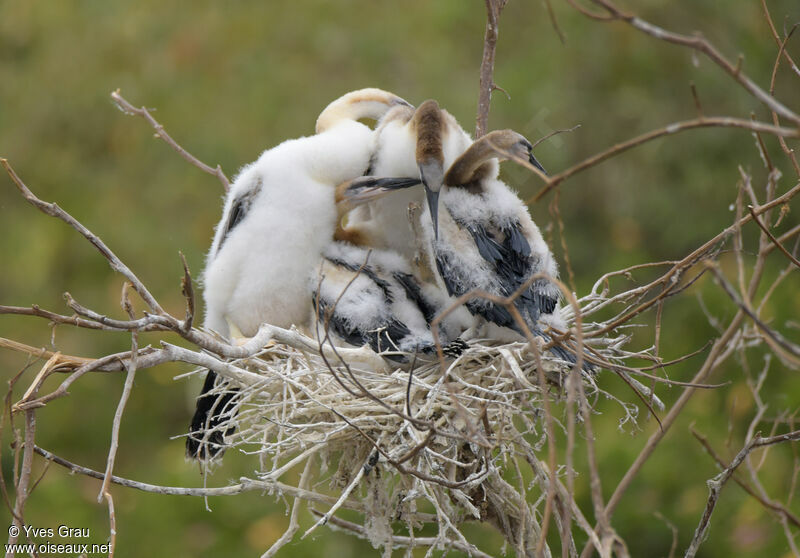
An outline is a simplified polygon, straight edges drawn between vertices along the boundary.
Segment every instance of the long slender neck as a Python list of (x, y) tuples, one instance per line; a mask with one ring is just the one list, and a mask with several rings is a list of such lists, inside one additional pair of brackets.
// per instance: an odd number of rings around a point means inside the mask
[(445, 176), (445, 185), (455, 187), (467, 185), (481, 178), (481, 175), (489, 169), (484, 164), (489, 160), (497, 156), (496, 152), (492, 147), (489, 142), (482, 139), (475, 142), (451, 165)]
[(369, 88), (348, 93), (328, 105), (318, 117), (316, 125), (316, 132), (321, 133), (342, 120), (356, 120), (367, 118), (378, 120), (393, 106), (410, 106), (405, 100), (389, 92), (373, 88)]
[(433, 163), (443, 164), (444, 157), (442, 148), (443, 120), (438, 104), (434, 101), (426, 101), (417, 109), (414, 120), (417, 135), (416, 152), (415, 154), (418, 164)]
[(333, 237), (334, 241), (341, 242), (346, 242), (358, 246), (365, 246), (369, 245), (369, 237), (368, 233), (357, 226), (345, 226), (344, 224), (347, 214), (358, 205), (346, 196), (345, 194), (352, 181), (348, 181), (341, 184), (336, 187), (334, 197), (334, 201), (336, 208), (336, 226)]

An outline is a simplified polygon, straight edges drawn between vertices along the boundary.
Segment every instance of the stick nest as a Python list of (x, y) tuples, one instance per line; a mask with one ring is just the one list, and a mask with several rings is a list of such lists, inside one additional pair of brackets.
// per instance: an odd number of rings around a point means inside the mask
[[(460, 531), (464, 520), (488, 521), (507, 533), (508, 540), (538, 540), (540, 519), (526, 500), (526, 489), (508, 484), (504, 473), (521, 459), (529, 463), (542, 496), (537, 504), (542, 506), (552, 473), (538, 455), (547, 442), (546, 408), (550, 399), (588, 402), (602, 393), (623, 405), (623, 422), (635, 421), (639, 408), (599, 389), (593, 374), (583, 373), (527, 342), (490, 345), (475, 339), (457, 360), (418, 361), (399, 366), (382, 359), (367, 349), (349, 350), (326, 345), (324, 350), (308, 350), (319, 341), (297, 334), (299, 342), (291, 345), (272, 343), (254, 357), (230, 362), (259, 376), (259, 382), (221, 384), (216, 390), (237, 389), (236, 403), (216, 429), (227, 433), (226, 445), (259, 458), (258, 478), (268, 485), (283, 477), (296, 489), (287, 494), (285, 488), (276, 490), (299, 501), (333, 504), (326, 513), (311, 509), (321, 519), (311, 530), (324, 523), (353, 532), (388, 552), (396, 546), (452, 548), (474, 555), (483, 555)], [(627, 336), (592, 340), (592, 354), (612, 364), (643, 355), (622, 352)], [(341, 507), (362, 513), (362, 524), (350, 523), (333, 515)], [(580, 420), (580, 413), (570, 404), (555, 422), (564, 431), (569, 420)], [(436, 537), (414, 537), (414, 533), (430, 523), (439, 526)], [(288, 532), (276, 545), (292, 540)], [(590, 324), (585, 330), (599, 329), (602, 324)]]

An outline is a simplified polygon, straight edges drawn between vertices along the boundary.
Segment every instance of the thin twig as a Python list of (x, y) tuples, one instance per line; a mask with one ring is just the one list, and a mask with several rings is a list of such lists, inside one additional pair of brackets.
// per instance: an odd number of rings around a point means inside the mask
[[(239, 483), (217, 488), (174, 487), (157, 485), (135, 481), (112, 475), (111, 479), (112, 483), (145, 492), (164, 495), (201, 497), (222, 496), (230, 496), (250, 491), (261, 491), (274, 490), (293, 497), (298, 497), (307, 501), (325, 504), (332, 504), (336, 502), (336, 498), (315, 492), (300, 489), (288, 484), (279, 482), (275, 480), (257, 480), (246, 478), (241, 478)], [(35, 445), (35, 452), (45, 458), (76, 473), (100, 480), (104, 479), (105, 474), (73, 463)], [(358, 501), (348, 501), (345, 507), (358, 511), (364, 511), (364, 506)]]
[(754, 449), (788, 441), (795, 441), (800, 440), (800, 430), (770, 437), (762, 438), (759, 433), (749, 440), (732, 461), (721, 473), (708, 481), (709, 493), (707, 504), (692, 540), (685, 554), (685, 558), (693, 558), (697, 552), (704, 539), (709, 526), (709, 522), (723, 487), (741, 463)]
[(789, 252), (786, 249), (781, 243), (758, 218), (754, 213), (753, 207), (751, 204), (748, 209), (754, 221), (769, 238), (778, 249), (796, 266), (800, 269), (800, 262)]
[(116, 517), (113, 499), (109, 491), (105, 491), (103, 495), (107, 502), (109, 517), (109, 534), (110, 532), (109, 541), (110, 549), (108, 554), (109, 558), (113, 558), (115, 553), (117, 532), (116, 525)]
[(184, 159), (194, 166), (207, 173), (216, 176), (221, 183), (226, 193), (230, 188), (230, 182), (218, 164), (216, 168), (213, 168), (200, 161), (182, 147), (169, 135), (161, 124), (153, 118), (148, 109), (144, 107), (136, 108), (121, 96), (119, 88), (110, 94), (111, 98), (121, 111), (127, 114), (141, 116), (155, 129), (157, 138), (161, 139), (177, 152)]
[(672, 32), (652, 24), (630, 13), (624, 12), (618, 8), (609, 0), (591, 0), (596, 4), (605, 9), (610, 17), (616, 20), (621, 20), (638, 30), (657, 39), (687, 47), (702, 53), (726, 72), (750, 94), (773, 111), (800, 126), (800, 117), (762, 89), (741, 71), (739, 64), (735, 65), (729, 61), (706, 39), (699, 35), (687, 36)]
[[(732, 477), (735, 482), (751, 496), (757, 500), (761, 505), (770, 510), (778, 513), (782, 515), (797, 528), (800, 528), (800, 518), (794, 514), (787, 508), (770, 500), (765, 499), (760, 495), (740, 476), (738, 472), (734, 472)], [(706, 450), (719, 467), (723, 469), (727, 467), (724, 461), (714, 449), (707, 438), (695, 430), (693, 426), (690, 426), (690, 431)], [(793, 489), (790, 494), (794, 492)]]
[[(97, 499), (100, 503), (105, 496), (108, 501), (110, 508), (113, 512), (113, 503), (109, 493), (109, 485), (112, 474), (118, 447), (122, 416), (133, 386), (137, 369), (138, 339), (138, 334), (135, 330), (131, 335), (131, 360), (126, 364), (127, 372), (122, 393), (116, 409), (112, 425), (111, 441), (108, 454), (105, 476)], [(134, 311), (127, 295), (128, 284), (124, 283), (122, 289), (121, 305), (131, 318), (134, 319)]]
[(85, 237), (103, 256), (108, 262), (112, 269), (122, 274), (133, 286), (137, 292), (153, 311), (160, 315), (165, 313), (151, 293), (131, 270), (108, 248), (103, 241), (73, 217), (54, 203), (45, 202), (36, 197), (17, 175), (6, 159), (0, 158), (0, 162), (25, 199), (31, 204), (47, 215), (60, 219), (69, 225)]
[[(403, 547), (409, 547), (424, 546), (435, 547), (442, 543), (439, 537), (413, 537), (396, 535), (392, 535), (390, 540), (392, 545)], [(340, 528), (365, 539), (369, 538), (365, 528), (360, 525), (347, 521), (335, 516), (330, 516), (327, 521), (330, 526)], [(464, 544), (458, 541), (449, 541), (447, 544), (456, 550), (478, 558), (492, 558), (492, 556), (477, 549), (474, 545), (470, 546)], [(324, 513), (313, 508), (309, 510), (315, 515), (319, 517), (324, 517)]]
[(727, 127), (747, 129), (753, 131), (758, 131), (782, 137), (800, 137), (800, 129), (782, 127), (765, 123), (730, 117), (701, 117), (690, 120), (676, 122), (655, 130), (651, 131), (617, 144), (565, 170), (546, 179), (546, 184), (530, 199), (526, 203), (535, 203), (566, 179), (623, 152), (658, 138), (692, 129), (712, 127)]
[(484, 40), (483, 55), (480, 70), (479, 94), (475, 136), (476, 139), (482, 137), (487, 132), (491, 97), (494, 84), (493, 79), (496, 46), (498, 35), (498, 19), (508, 0), (485, 0), (487, 15), (487, 20)]

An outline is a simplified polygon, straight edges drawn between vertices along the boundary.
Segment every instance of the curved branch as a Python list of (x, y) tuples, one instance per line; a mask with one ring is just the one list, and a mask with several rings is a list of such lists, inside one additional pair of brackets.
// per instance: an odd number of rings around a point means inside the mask
[(5, 158), (0, 158), (0, 162), (25, 199), (31, 204), (47, 215), (60, 219), (84, 236), (105, 258), (113, 270), (123, 275), (152, 310), (159, 314), (164, 314), (163, 310), (151, 293), (138, 278), (106, 245), (103, 241), (82, 224), (55, 203), (45, 202), (38, 198), (22, 181)]
[(800, 126), (800, 117), (758, 86), (742, 72), (739, 64), (735, 65), (726, 59), (708, 40), (701, 36), (687, 36), (672, 32), (652, 24), (630, 13), (624, 12), (618, 8), (609, 0), (591, 0), (596, 4), (604, 8), (611, 17), (605, 21), (616, 20), (621, 20), (638, 30), (657, 39), (686, 47), (704, 54), (727, 73), (749, 93), (771, 110)]
[(144, 107), (136, 108), (121, 96), (119, 88), (110, 94), (111, 98), (120, 110), (126, 114), (139, 116), (144, 118), (155, 129), (157, 137), (161, 139), (177, 152), (180, 156), (194, 166), (207, 173), (216, 176), (221, 183), (226, 193), (230, 188), (230, 182), (218, 164), (215, 169), (197, 159), (182, 147), (169, 135), (161, 124), (153, 118), (148, 109)]
[(528, 204), (535, 203), (566, 179), (623, 152), (658, 138), (688, 130), (699, 128), (720, 127), (742, 128), (757, 132), (762, 132), (782, 137), (800, 137), (800, 128), (788, 128), (755, 121), (722, 116), (718, 117), (709, 117), (701, 116), (694, 119), (673, 123), (658, 129), (651, 131), (617, 144), (551, 177), (546, 179), (546, 185), (534, 196), (527, 201)]

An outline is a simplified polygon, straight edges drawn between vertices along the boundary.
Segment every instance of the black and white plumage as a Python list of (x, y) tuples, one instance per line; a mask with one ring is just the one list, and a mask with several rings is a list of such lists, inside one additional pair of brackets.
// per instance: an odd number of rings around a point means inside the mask
[[(514, 304), (530, 332), (549, 341), (550, 337), (543, 332), (542, 325), (549, 325), (559, 329), (567, 328), (558, 312), (560, 290), (549, 278), (557, 278), (557, 264), (525, 205), (511, 189), (498, 178), (499, 168), (498, 159), (521, 158), (544, 170), (532, 154), (532, 146), (524, 137), (510, 130), (493, 132), (474, 142), (447, 168), (444, 147), (448, 138), (466, 137), (466, 132), (454, 130), (458, 125), (443, 119), (436, 101), (426, 101), (416, 110), (416, 118), (430, 125), (418, 128), (415, 162), (426, 192), (429, 211), (422, 214), (423, 243), (445, 289), (455, 297), (477, 290), (503, 298), (512, 295), (535, 275), (539, 275), (515, 299)], [(506, 307), (476, 296), (464, 305), (474, 315), (497, 327), (490, 333), (493, 338), (504, 338), (504, 330), (523, 334), (524, 330)], [(551, 353), (567, 362), (576, 362), (575, 354), (559, 346), (553, 346)], [(390, 192), (388, 188), (376, 188), (369, 192), (355, 193), (354, 197), (373, 198)]]
[[(262, 322), (283, 327), (307, 325), (311, 298), (309, 279), (316, 269), (323, 250), (332, 240), (337, 222), (337, 211), (334, 200), (334, 186), (365, 173), (374, 151), (374, 131), (357, 120), (363, 118), (378, 119), (393, 106), (409, 105), (402, 98), (378, 89), (365, 89), (349, 93), (331, 103), (318, 117), (315, 135), (286, 141), (264, 152), (257, 161), (244, 167), (230, 187), (204, 272), (205, 327), (229, 339), (231, 323), (246, 336), (253, 336)], [(188, 456), (203, 459), (219, 453), (223, 434), (214, 428), (228, 411), (233, 395), (229, 393), (204, 395), (216, 385), (215, 372), (209, 371), (192, 420), (186, 446)]]
[[(333, 242), (325, 249), (313, 294), (314, 313), (317, 320), (317, 336), (324, 338), (327, 331), (335, 339), (357, 346), (367, 345), (388, 359), (397, 362), (407, 362), (409, 353), (436, 354), (436, 348), (430, 324), (449, 300), (436, 286), (423, 284), (415, 276), (406, 260), (392, 251), (360, 247), (344, 242)], [(439, 335), (445, 355), (457, 357), (466, 346), (457, 336), (461, 330), (452, 320), (446, 320), (439, 326)]]
[[(521, 292), (513, 303), (530, 329), (538, 329), (537, 323), (543, 318), (552, 322), (558, 319), (556, 312), (561, 291), (549, 278), (558, 278), (556, 261), (524, 204), (514, 192), (498, 178), (497, 158), (509, 153), (526, 159), (541, 168), (531, 153), (531, 144), (522, 136), (510, 130), (491, 132), (478, 140), (452, 164), (445, 175), (439, 180), (423, 177), (426, 189), (433, 192), (440, 191), (439, 206), (430, 206), (430, 226), (423, 225), (440, 276), (449, 293), (455, 296), (477, 289), (502, 297), (510, 296), (537, 274), (542, 275)], [(486, 318), (489, 322), (523, 333), (506, 307), (482, 299), (474, 299), (466, 304), (471, 312)], [(439, 213), (438, 239), (435, 223)]]

